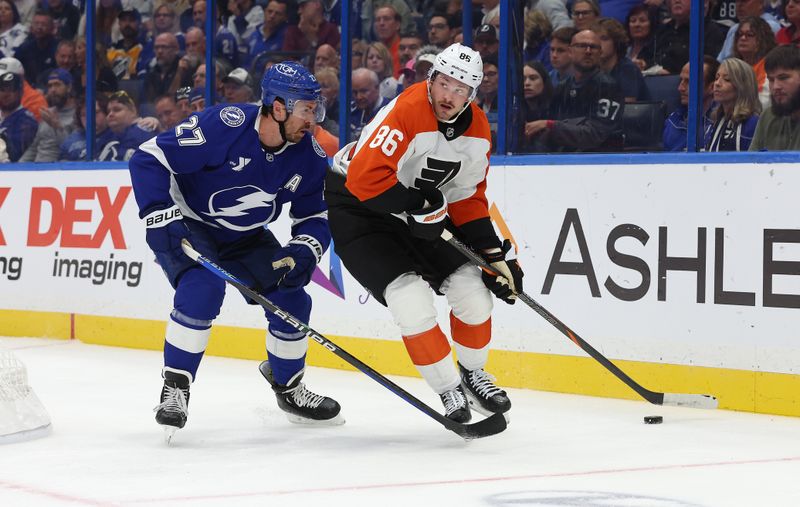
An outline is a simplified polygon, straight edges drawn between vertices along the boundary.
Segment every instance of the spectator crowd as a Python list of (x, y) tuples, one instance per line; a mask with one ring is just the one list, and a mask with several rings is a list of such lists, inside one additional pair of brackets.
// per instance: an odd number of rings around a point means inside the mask
[[(346, 107), (351, 139), (356, 138), (378, 111), (411, 84), (425, 80), (438, 52), (471, 31), (472, 46), (482, 55), (484, 75), (475, 99), (497, 132), (500, 20), (499, 0), (472, 0), (474, 27), (462, 27), (462, 0), (364, 0), (347, 3), (352, 10), (351, 34), (341, 34), (341, 0), (221, 0), (210, 14), (205, 0), (97, 0), (95, 19), (94, 76), (86, 76), (86, 3), (82, 0), (0, 0), (0, 161), (48, 162), (86, 159), (86, 88), (94, 86), (95, 159), (126, 160), (140, 143), (159, 132), (176, 127), (192, 113), (204, 110), (207, 67), (213, 64), (215, 103), (258, 102), (262, 75), (273, 63), (295, 59), (314, 71), (326, 100), (326, 119), (316, 127), (315, 136), (330, 155), (337, 150), (340, 109)], [(520, 94), (519, 117), (514, 116), (521, 152), (685, 151), (689, 92), (689, 40), (690, 0), (529, 0), (514, 2), (524, 20), (524, 36), (511, 53), (523, 63), (509, 81)], [(800, 148), (800, 0), (705, 0), (702, 94), (702, 149), (709, 151), (779, 150)], [(342, 36), (352, 39), (350, 103), (339, 104)], [(212, 62), (206, 62), (206, 15), (214, 17)]]

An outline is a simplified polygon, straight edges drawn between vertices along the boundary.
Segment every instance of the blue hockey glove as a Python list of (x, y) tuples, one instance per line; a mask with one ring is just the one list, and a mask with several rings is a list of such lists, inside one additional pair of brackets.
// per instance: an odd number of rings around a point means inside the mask
[(286, 271), (278, 283), (279, 290), (285, 292), (292, 292), (300, 289), (308, 284), (318, 263), (321, 259), (323, 251), (322, 247), (315, 237), (307, 235), (300, 235), (295, 237), (285, 246), (274, 253), (272, 260), (273, 269)]
[(447, 203), (445, 198), (441, 191), (435, 188), (419, 190), (426, 202), (422, 208), (407, 211), (407, 221), (412, 235), (419, 238), (430, 241), (439, 238), (446, 225), (447, 211)]
[(194, 266), (194, 262), (189, 257), (185, 255), (181, 247), (181, 241), (185, 238), (190, 239), (190, 231), (182, 219), (182, 215), (177, 205), (167, 208), (151, 210), (142, 218), (146, 228), (146, 241), (155, 254), (157, 261), (174, 287), (180, 274), (190, 267)]
[(499, 299), (509, 304), (514, 304), (517, 298), (516, 294), (523, 291), (523, 284), (522, 279), (524, 274), (516, 259), (506, 259), (506, 255), (512, 248), (510, 240), (506, 239), (502, 244), (501, 248), (490, 249), (483, 252), (483, 257), (494, 269), (499, 275), (489, 273), (484, 270), (482, 272), (482, 279), (487, 288)]

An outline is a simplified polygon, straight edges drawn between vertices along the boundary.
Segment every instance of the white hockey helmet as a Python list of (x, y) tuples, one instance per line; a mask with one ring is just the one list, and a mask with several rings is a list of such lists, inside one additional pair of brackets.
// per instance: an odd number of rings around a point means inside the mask
[(478, 87), (481, 83), (483, 78), (483, 63), (480, 54), (476, 51), (459, 43), (454, 43), (437, 55), (430, 73), (429, 79), (431, 82), (438, 72), (451, 77), (471, 87), (472, 93), (469, 99), (469, 103), (476, 97)]

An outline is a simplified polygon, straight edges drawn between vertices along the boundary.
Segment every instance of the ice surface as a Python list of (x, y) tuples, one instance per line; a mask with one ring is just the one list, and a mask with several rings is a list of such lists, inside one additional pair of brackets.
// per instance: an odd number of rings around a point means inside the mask
[[(0, 506), (54, 505), (159, 506), (259, 505), (264, 506), (534, 506), (660, 507), (665, 506), (800, 506), (800, 419), (742, 413), (653, 406), (646, 403), (512, 389), (511, 424), (503, 434), (466, 443), (361, 373), (311, 368), (304, 379), (312, 390), (335, 397), (342, 405), (347, 424), (337, 427), (304, 427), (288, 424), (257, 368), (259, 362), (205, 357), (192, 390), (188, 422), (167, 447), (153, 413), (160, 391), (161, 354), (156, 352), (86, 345), (79, 342), (0, 337), (0, 346), (10, 347), (27, 366), (31, 384), (53, 419), (52, 435), (40, 439), (0, 446)], [(392, 378), (431, 406), (438, 408), (439, 400), (420, 379)], [(663, 425), (644, 425), (644, 415), (663, 415)]]

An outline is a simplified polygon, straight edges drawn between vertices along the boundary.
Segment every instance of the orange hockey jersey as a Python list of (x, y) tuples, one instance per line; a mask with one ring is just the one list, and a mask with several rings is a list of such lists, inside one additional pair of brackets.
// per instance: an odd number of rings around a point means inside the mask
[(346, 176), (346, 187), (361, 203), (377, 198), (396, 188), (398, 181), (403, 187), (418, 189), (436, 187), (443, 193), (448, 203), (448, 213), (456, 227), (480, 219), (488, 219), (488, 205), (485, 192), (491, 145), (489, 123), (483, 111), (472, 102), (455, 123), (449, 124), (438, 122), (429, 101), (426, 81), (412, 86), (384, 107), (364, 129), (358, 141), (345, 146), (334, 158), (333, 170)]

